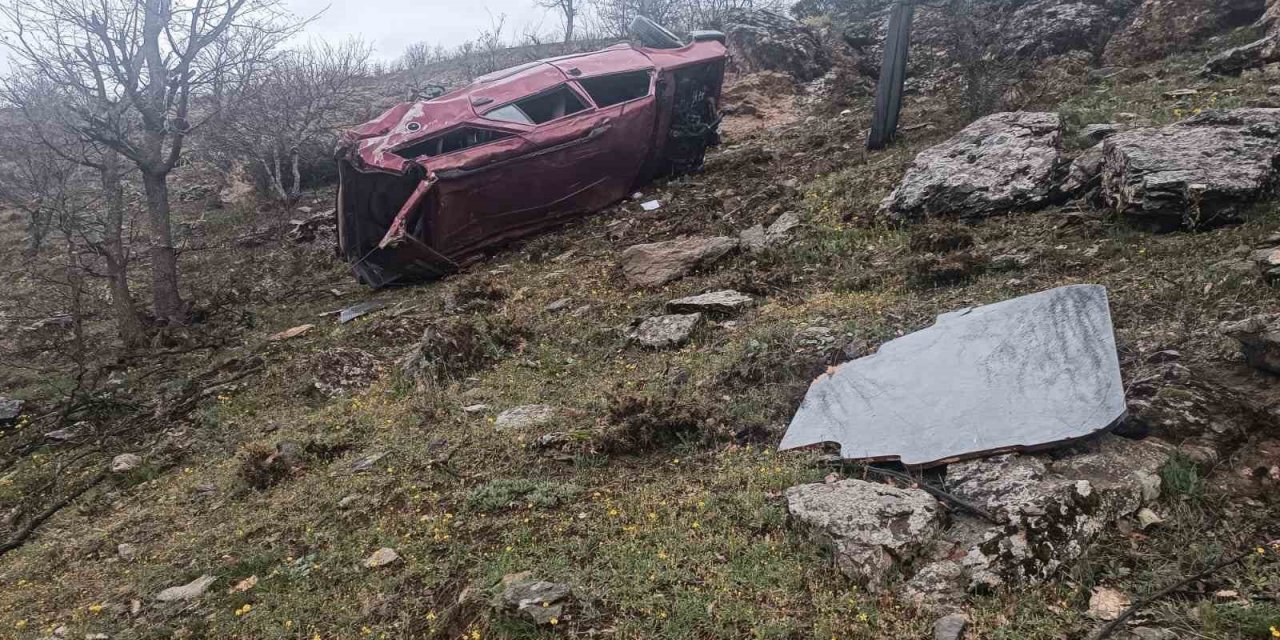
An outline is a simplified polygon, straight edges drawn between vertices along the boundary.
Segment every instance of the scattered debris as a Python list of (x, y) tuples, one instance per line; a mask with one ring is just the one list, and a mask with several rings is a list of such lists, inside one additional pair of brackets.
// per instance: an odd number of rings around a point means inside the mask
[(708, 265), (734, 250), (739, 245), (736, 239), (725, 237), (695, 238), (637, 245), (628, 248), (621, 255), (621, 264), (624, 275), (631, 284), (646, 287), (659, 286), (683, 277), (696, 268)]
[(340, 311), (338, 320), (340, 324), (344, 324), (361, 317), (385, 308), (390, 305), (382, 301), (365, 301), (349, 307), (345, 308)]
[(155, 597), (157, 601), (166, 602), (192, 600), (200, 597), (217, 580), (216, 576), (204, 575), (185, 585), (171, 587), (164, 589)]
[(504, 411), (498, 415), (495, 421), (495, 426), (499, 431), (512, 430), (521, 430), (544, 425), (552, 422), (562, 415), (558, 408), (543, 404), (534, 404), (518, 406)]
[(315, 325), (309, 324), (303, 324), (274, 334), (268, 338), (268, 341), (276, 342), (291, 339), (303, 335), (313, 329)]
[(555, 625), (565, 619), (566, 610), (572, 595), (572, 588), (566, 584), (549, 582), (534, 578), (531, 572), (522, 572), (504, 576), (501, 585), (502, 589), (494, 603), (496, 608), (506, 613), (516, 615), (538, 625)]
[(1136, 517), (1140, 529), (1145, 530), (1155, 525), (1165, 522), (1159, 515), (1149, 508), (1144, 507), (1137, 512)]
[(753, 305), (754, 301), (752, 297), (734, 290), (723, 290), (669, 301), (666, 305), (667, 310), (673, 313), (702, 313), (724, 315), (732, 315), (740, 312)]
[(388, 547), (383, 547), (372, 553), (363, 563), (366, 568), (379, 568), (402, 562), (402, 559), (396, 550)]
[(688, 341), (692, 334), (704, 321), (704, 316), (700, 313), (676, 314), (653, 317), (645, 319), (635, 331), (635, 338), (644, 347), (655, 349), (663, 349), (677, 347)]
[(117, 556), (121, 561), (128, 562), (132, 562), (137, 556), (137, 550), (134, 544), (126, 543), (119, 543), (116, 550)]
[(641, 208), (645, 211), (655, 211), (661, 207), (661, 203), (656, 200), (652, 200), (641, 203)]
[[(940, 316), (933, 326), (886, 343), (875, 354), (844, 364), (815, 381), (792, 421), (779, 449), (790, 449), (825, 442), (840, 442), (842, 457), (863, 460), (897, 459), (908, 465), (932, 464), (960, 457), (1009, 450), (1041, 447), (1079, 438), (1106, 429), (1125, 414), (1125, 401), (1105, 288), (1094, 285), (1074, 285)], [(1042, 420), (1045, 415), (1056, 416), (1053, 422)]]

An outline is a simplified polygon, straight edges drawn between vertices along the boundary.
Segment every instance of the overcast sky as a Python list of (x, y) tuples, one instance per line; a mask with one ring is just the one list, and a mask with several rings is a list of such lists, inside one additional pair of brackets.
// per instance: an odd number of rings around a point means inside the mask
[(398, 57), (406, 45), (422, 41), (451, 47), (476, 37), (478, 31), (489, 28), (491, 16), (507, 15), (504, 37), (509, 41), (529, 27), (547, 35), (558, 30), (558, 21), (550, 12), (536, 6), (533, 0), (284, 0), (289, 9), (301, 17), (309, 17), (323, 10), (323, 14), (307, 28), (306, 35), (338, 41), (349, 36), (359, 36), (374, 45), (376, 57), (387, 61)]
[[(533, 0), (283, 0), (286, 6), (300, 18), (310, 17), (322, 12), (300, 37), (300, 42), (315, 38), (337, 41), (356, 35), (375, 46), (375, 58), (390, 61), (398, 57), (408, 44), (424, 41), (450, 48), (476, 37), (479, 31), (489, 28), (491, 15), (494, 19), (505, 14), (504, 40), (513, 41), (529, 28), (545, 35), (557, 32), (560, 24), (552, 13), (537, 6)], [(0, 71), (7, 70), (6, 50), (0, 45)]]

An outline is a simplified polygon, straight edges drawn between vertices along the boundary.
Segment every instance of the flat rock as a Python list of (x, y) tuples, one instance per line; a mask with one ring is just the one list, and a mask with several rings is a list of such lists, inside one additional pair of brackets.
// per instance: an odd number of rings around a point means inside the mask
[(624, 276), (632, 285), (645, 287), (658, 286), (682, 278), (696, 268), (710, 264), (737, 248), (738, 240), (726, 237), (695, 237), (658, 243), (634, 245), (623, 251), (620, 261)]
[(555, 407), (543, 404), (532, 404), (519, 406), (508, 409), (499, 414), (495, 421), (495, 427), (499, 430), (520, 430), (544, 425), (552, 422), (560, 415), (560, 411)]
[(135, 545), (128, 543), (121, 543), (117, 545), (117, 557), (121, 560), (127, 562), (131, 562), (137, 557), (137, 550)]
[(1061, 120), (1056, 113), (1026, 112), (1006, 112), (989, 115), (971, 124), (950, 140), (920, 153), (899, 185), (881, 204), (881, 210), (893, 219), (909, 221), (942, 216), (974, 217), (1039, 208), (1047, 203), (1053, 186), (1053, 173), (1060, 160)]
[(944, 524), (942, 511), (937, 501), (924, 490), (900, 488), (854, 479), (825, 484), (821, 483), (793, 486), (786, 491), (789, 512), (795, 520), (805, 525), (814, 537), (833, 548), (835, 563), (844, 574), (869, 590), (879, 591), (893, 571), (903, 569), (925, 553)]
[(358, 473), (371, 470), (378, 462), (391, 453), (388, 451), (382, 451), (369, 454), (358, 459), (352, 463), (350, 468), (353, 473)]
[(1125, 414), (1125, 400), (1106, 292), (1100, 285), (1073, 285), (939, 316), (934, 326), (885, 343), (875, 354), (846, 363), (814, 381), (779, 446), (782, 450), (829, 442), (840, 443), (843, 458), (863, 460), (899, 460), (906, 465), (922, 465), (995, 452), (1041, 447), (1079, 438), (1104, 430)]
[(1209, 111), (1186, 121), (1162, 127), (1137, 129), (1117, 134), (1103, 141), (1103, 160), (1100, 170), (1101, 196), (1108, 207), (1133, 221), (1154, 229), (1198, 228), (1236, 221), (1245, 208), (1258, 200), (1274, 196), (1280, 179), (1280, 109), (1237, 109)]
[(1225, 323), (1220, 326), (1221, 333), (1239, 341), (1246, 361), (1251, 367), (1274, 374), (1280, 374), (1280, 314), (1265, 314), (1251, 317), (1237, 322)]
[(495, 607), (501, 611), (520, 617), (539, 625), (551, 625), (559, 622), (571, 600), (572, 592), (570, 585), (546, 581), (533, 577), (529, 571), (505, 576), (502, 581), (502, 589), (495, 601)]
[(635, 339), (644, 347), (656, 349), (661, 349), (677, 347), (688, 341), (692, 334), (704, 321), (704, 316), (699, 313), (676, 314), (653, 317), (644, 320), (635, 331)]
[(195, 599), (200, 597), (218, 579), (214, 576), (204, 575), (187, 584), (179, 586), (170, 587), (163, 590), (156, 596), (156, 600), (163, 602), (182, 601)]
[(1115, 123), (1105, 123), (1103, 124), (1093, 124), (1085, 126), (1081, 131), (1079, 135), (1079, 140), (1086, 146), (1092, 146), (1113, 135), (1120, 132), (1123, 126)]
[(740, 312), (753, 305), (754, 301), (752, 297), (734, 290), (723, 290), (669, 301), (666, 306), (669, 312), (681, 314), (698, 313), (725, 315), (732, 315)]
[(968, 625), (968, 620), (963, 614), (951, 614), (938, 619), (935, 623), (933, 629), (933, 640), (961, 640)]
[(1131, 603), (1130, 599), (1120, 591), (1106, 587), (1095, 587), (1091, 593), (1087, 614), (1094, 619), (1104, 621), (1109, 621), (1117, 619)]

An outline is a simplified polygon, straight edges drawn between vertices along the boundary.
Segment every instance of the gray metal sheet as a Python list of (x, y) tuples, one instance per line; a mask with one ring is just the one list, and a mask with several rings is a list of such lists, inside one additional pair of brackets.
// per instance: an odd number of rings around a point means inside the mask
[(1097, 285), (1073, 285), (939, 316), (933, 326), (886, 343), (875, 354), (844, 364), (813, 382), (779, 447), (784, 450), (826, 442), (840, 443), (842, 458), (858, 460), (899, 460), (906, 465), (926, 465), (1003, 451), (1033, 449), (1083, 437), (1104, 430), (1124, 416), (1126, 408), (1106, 289)]

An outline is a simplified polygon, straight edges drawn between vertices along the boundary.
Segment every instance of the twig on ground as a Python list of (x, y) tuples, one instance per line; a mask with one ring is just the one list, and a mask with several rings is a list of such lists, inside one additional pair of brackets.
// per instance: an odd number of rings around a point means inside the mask
[[(1117, 628), (1138, 611), (1156, 601), (1192, 583), (1205, 578), (1221, 570), (1239, 563), (1245, 558), (1254, 553), (1254, 547), (1250, 547), (1245, 550), (1224, 559), (1196, 574), (1192, 575), (1172, 584), (1133, 603), (1116, 618), (1100, 629), (1090, 640), (1102, 640), (1112, 634)], [(1280, 543), (1280, 541), (1272, 541), (1264, 546), (1271, 547)]]

